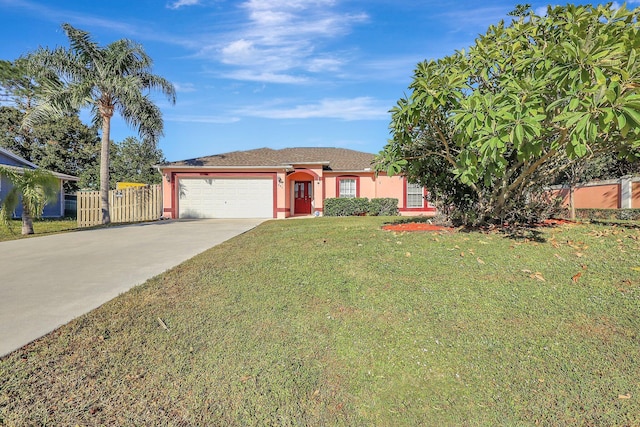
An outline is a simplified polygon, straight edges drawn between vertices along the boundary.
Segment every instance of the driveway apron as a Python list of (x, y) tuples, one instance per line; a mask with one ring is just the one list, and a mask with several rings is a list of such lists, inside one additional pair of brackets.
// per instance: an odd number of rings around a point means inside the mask
[(255, 227), (265, 220), (259, 219), (211, 219), (195, 220), (165, 221), (88, 230), (4, 242), (0, 242), (0, 357), (36, 339), (77, 317), (90, 311), (129, 289), (210, 248)]

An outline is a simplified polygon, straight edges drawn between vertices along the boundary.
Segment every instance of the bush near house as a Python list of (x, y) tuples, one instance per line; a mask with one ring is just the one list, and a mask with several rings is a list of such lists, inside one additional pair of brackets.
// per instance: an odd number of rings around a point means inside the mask
[(579, 219), (587, 219), (592, 220), (597, 219), (614, 220), (640, 220), (640, 209), (635, 208), (633, 209), (608, 209), (586, 208), (579, 209), (576, 209), (576, 217)]
[(399, 214), (398, 209), (398, 198), (375, 198), (370, 200), (368, 213), (372, 216), (395, 216)]
[(369, 209), (369, 200), (366, 198), (330, 198), (325, 200), (324, 205), (324, 216), (358, 216), (365, 215)]
[(370, 200), (367, 198), (330, 198), (325, 200), (324, 207), (324, 216), (360, 216), (364, 215), (377, 216), (390, 216), (398, 214), (398, 199), (392, 198), (375, 198)]

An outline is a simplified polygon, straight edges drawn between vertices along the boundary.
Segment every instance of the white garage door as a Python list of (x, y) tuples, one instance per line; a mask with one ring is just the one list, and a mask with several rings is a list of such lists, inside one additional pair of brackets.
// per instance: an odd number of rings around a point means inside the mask
[(250, 179), (196, 178), (192, 179), (184, 178), (179, 180), (179, 218), (273, 218), (273, 179)]

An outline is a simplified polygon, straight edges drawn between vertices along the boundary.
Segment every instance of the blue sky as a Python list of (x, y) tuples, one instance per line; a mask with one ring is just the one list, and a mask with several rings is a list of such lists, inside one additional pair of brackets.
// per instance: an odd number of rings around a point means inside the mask
[[(158, 144), (169, 161), (239, 150), (267, 147), (275, 149), (289, 147), (340, 147), (374, 153), (381, 150), (389, 137), (389, 109), (407, 92), (415, 65), (425, 59), (438, 58), (467, 47), (492, 24), (504, 19), (519, 1), (465, 1), (447, 2), (424, 0), (114, 0), (104, 2), (74, 0), (0, 0), (0, 15), (4, 24), (0, 27), (0, 59), (12, 60), (41, 46), (69, 46), (60, 24), (65, 22), (91, 33), (95, 42), (105, 45), (122, 38), (132, 39), (142, 44), (154, 61), (153, 72), (171, 80), (177, 89), (177, 103), (171, 107), (164, 98), (156, 97), (165, 121), (165, 134)], [(136, 134), (117, 117), (112, 124), (112, 140), (119, 141)], [(544, 10), (546, 3), (533, 3), (533, 9)]]

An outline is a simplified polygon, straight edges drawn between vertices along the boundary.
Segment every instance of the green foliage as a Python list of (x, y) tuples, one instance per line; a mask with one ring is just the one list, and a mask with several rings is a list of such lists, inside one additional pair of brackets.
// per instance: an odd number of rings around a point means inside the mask
[(324, 216), (361, 216), (365, 215), (376, 216), (393, 216), (398, 215), (398, 199), (394, 198), (375, 198), (370, 200), (367, 198), (329, 198), (324, 200)]
[(0, 60), (0, 101), (10, 104), (22, 111), (30, 110), (37, 104), (37, 100), (46, 86), (58, 85), (61, 83), (56, 76), (40, 65), (30, 60), (29, 56), (21, 57), (12, 62), (4, 60)]
[(66, 23), (62, 25), (70, 43), (70, 49), (58, 48), (53, 50), (42, 47), (28, 58), (35, 68), (44, 70), (57, 77), (64, 78), (64, 84), (58, 79), (47, 79), (39, 96), (38, 103), (33, 109), (29, 110), (24, 123), (29, 125), (83, 108), (91, 108), (94, 125), (101, 127), (100, 184), (102, 223), (110, 223), (109, 207), (110, 124), (113, 114), (118, 113), (127, 124), (135, 128), (143, 139), (156, 143), (163, 133), (163, 121), (161, 112), (150, 96), (150, 91), (159, 90), (173, 105), (176, 96), (173, 84), (164, 78), (152, 73), (152, 61), (141, 45), (127, 39), (121, 39), (103, 47), (92, 41), (89, 33)]
[(640, 160), (620, 158), (616, 153), (608, 152), (604, 152), (581, 158), (565, 161), (568, 163), (553, 182), (554, 185), (575, 185), (579, 183), (585, 183), (590, 181), (616, 179), (628, 175), (640, 176)]
[(154, 166), (163, 163), (165, 160), (162, 152), (153, 142), (146, 140), (141, 141), (133, 137), (128, 137), (123, 141), (116, 145), (116, 151), (111, 163), (112, 182), (135, 182), (149, 184), (161, 184), (162, 176)]
[(21, 169), (9, 167), (0, 167), (0, 175), (5, 177), (11, 182), (12, 187), (6, 195), (0, 206), (0, 224), (6, 228), (10, 227), (12, 215), (20, 202), (22, 205), (22, 230), (23, 234), (33, 234), (33, 228), (32, 219), (41, 217), (46, 204), (56, 200), (59, 187), (59, 181), (51, 172), (41, 169)]
[(605, 209), (583, 208), (578, 208), (576, 211), (576, 217), (580, 219), (599, 220), (599, 219), (610, 220), (627, 220), (640, 221), (640, 209), (636, 208), (632, 209)]
[[(99, 141), (96, 129), (84, 125), (76, 114), (66, 114), (55, 119), (48, 119), (29, 129), (22, 127), (23, 113), (17, 109), (12, 107), (0, 106), (0, 145), (45, 169), (75, 176), (79, 176), (85, 171), (98, 163), (100, 154)], [(76, 182), (65, 183), (65, 190), (70, 192), (77, 190)]]
[[(640, 9), (613, 8), (611, 4), (602, 6), (580, 6), (550, 7), (545, 16), (537, 16), (523, 5), (514, 12), (515, 19), (508, 25), (501, 23), (492, 26), (469, 49), (435, 61), (426, 61), (417, 65), (411, 87), (411, 96), (400, 100), (392, 110), (392, 138), (378, 158), (377, 171), (404, 173), (425, 184), (432, 193), (446, 195), (442, 198), (455, 209), (474, 213), (477, 222), (501, 221), (511, 213), (522, 209), (527, 195), (537, 193), (565, 167), (562, 158), (574, 159), (601, 152), (612, 152), (628, 158), (637, 157), (640, 147), (640, 67), (636, 59), (640, 49)], [(460, 191), (460, 183), (469, 189)]]
[(365, 215), (369, 210), (369, 200), (366, 198), (329, 198), (324, 200), (324, 216), (358, 216)]
[(399, 214), (398, 207), (398, 198), (372, 198), (369, 203), (368, 211), (368, 215), (375, 216), (395, 216)]
[[(160, 184), (162, 178), (160, 174), (154, 166), (164, 162), (164, 156), (161, 149), (157, 148), (155, 144), (149, 141), (141, 141), (134, 137), (129, 137), (119, 143), (110, 143), (110, 162), (109, 173), (110, 183), (109, 188), (114, 190), (117, 182), (135, 182), (149, 184)], [(99, 163), (96, 161), (85, 169), (80, 175), (79, 187), (85, 189), (98, 189), (100, 184), (99, 173)]]
[(64, 86), (57, 80), (47, 80), (39, 96), (39, 103), (27, 117), (27, 123), (37, 122), (46, 117), (54, 117), (86, 107), (91, 108), (94, 124), (100, 127), (114, 115), (117, 111), (127, 123), (137, 129), (143, 138), (155, 141), (162, 135), (163, 127), (162, 114), (147, 92), (156, 89), (166, 96), (171, 103), (175, 103), (175, 88), (169, 81), (151, 72), (153, 63), (141, 45), (127, 39), (121, 39), (103, 47), (91, 40), (90, 34), (65, 23), (62, 27), (70, 42), (70, 49), (59, 48), (55, 49), (41, 48), (29, 56), (29, 62), (37, 69), (43, 69), (53, 76), (65, 76)]

